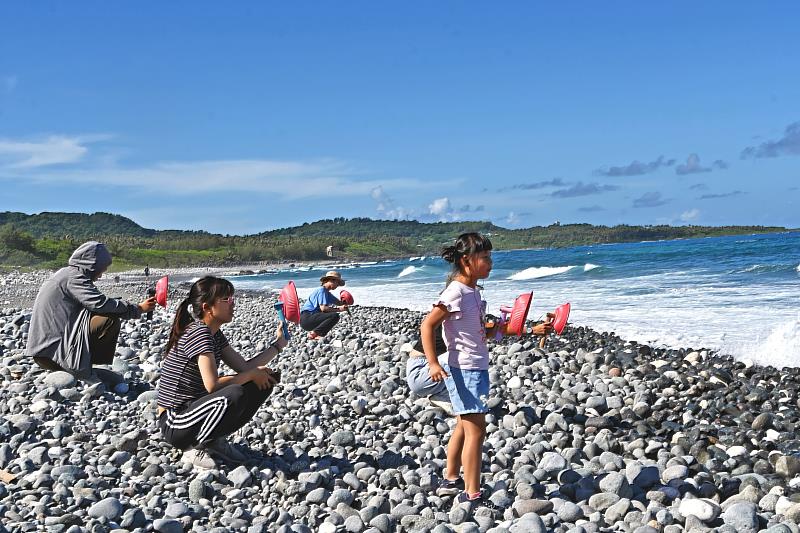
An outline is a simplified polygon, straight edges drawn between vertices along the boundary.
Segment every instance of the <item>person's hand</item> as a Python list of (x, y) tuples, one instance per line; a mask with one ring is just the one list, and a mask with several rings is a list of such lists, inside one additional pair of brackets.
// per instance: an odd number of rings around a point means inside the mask
[(281, 350), (285, 348), (289, 341), (285, 338), (283, 329), (283, 325), (284, 324), (280, 323), (277, 328), (275, 338), (274, 345)]
[(536, 325), (532, 328), (532, 335), (544, 336), (548, 334), (553, 331), (553, 327), (551, 321), (547, 321), (540, 324)]
[(260, 390), (266, 390), (272, 388), (277, 382), (276, 378), (268, 367), (264, 366), (260, 366), (254, 369), (253, 369), (248, 372), (251, 381), (255, 383)]
[(149, 297), (138, 304), (138, 306), (143, 313), (152, 311), (155, 307), (157, 302), (155, 297)]
[(338, 308), (340, 312), (343, 312), (348, 310), (348, 305), (344, 304), (340, 305), (339, 304)]
[(443, 380), (448, 377), (448, 375), (441, 365), (438, 364), (430, 366), (429, 371), (429, 375), (433, 381), (438, 382)]

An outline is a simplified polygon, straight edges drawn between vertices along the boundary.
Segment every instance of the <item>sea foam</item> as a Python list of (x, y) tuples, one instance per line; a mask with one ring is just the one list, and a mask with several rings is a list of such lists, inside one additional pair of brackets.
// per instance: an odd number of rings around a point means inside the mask
[(800, 366), (800, 317), (780, 323), (771, 329), (764, 340), (754, 339), (753, 345), (732, 347), (731, 351), (736, 359), (749, 359), (761, 366), (772, 366), (778, 368)]
[(510, 275), (508, 279), (517, 281), (522, 280), (536, 279), (551, 276), (562, 274), (576, 267), (575, 266), (551, 267), (531, 267)]
[(407, 276), (411, 274), (417, 270), (417, 267), (413, 266), (409, 266), (405, 268), (396, 276), (399, 278)]

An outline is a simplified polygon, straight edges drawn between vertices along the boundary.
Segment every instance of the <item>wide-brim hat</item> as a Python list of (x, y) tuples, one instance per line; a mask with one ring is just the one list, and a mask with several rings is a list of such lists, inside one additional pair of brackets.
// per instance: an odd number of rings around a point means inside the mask
[(319, 279), (323, 283), (329, 280), (335, 280), (340, 286), (344, 286), (346, 282), (341, 276), (340, 272), (333, 270), (326, 272), (326, 274)]

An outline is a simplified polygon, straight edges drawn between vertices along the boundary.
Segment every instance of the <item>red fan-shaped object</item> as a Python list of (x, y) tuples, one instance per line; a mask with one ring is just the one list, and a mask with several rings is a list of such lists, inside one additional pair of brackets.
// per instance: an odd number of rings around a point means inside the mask
[(569, 303), (565, 303), (557, 307), (554, 312), (555, 316), (553, 320), (553, 327), (556, 333), (559, 335), (561, 334), (567, 322), (570, 312), (571, 307)]
[(349, 291), (343, 290), (340, 293), (339, 298), (344, 304), (349, 305), (353, 305), (354, 303), (354, 299), (352, 295)]
[(506, 329), (506, 334), (514, 334), (521, 336), (525, 330), (525, 324), (533, 296), (533, 292), (518, 295), (511, 312)]
[(293, 281), (289, 281), (286, 286), (282, 290), (278, 298), (283, 304), (283, 312), (286, 319), (291, 322), (298, 324), (300, 320), (300, 312), (299, 301), (295, 285)]
[(155, 294), (156, 300), (159, 305), (166, 308), (167, 302), (167, 298), (169, 286), (169, 276), (165, 276), (160, 278), (156, 284), (155, 289), (156, 293)]

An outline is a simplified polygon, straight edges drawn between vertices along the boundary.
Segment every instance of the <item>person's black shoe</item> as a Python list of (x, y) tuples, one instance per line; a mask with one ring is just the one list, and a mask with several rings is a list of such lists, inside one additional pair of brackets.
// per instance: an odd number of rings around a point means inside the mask
[(492, 502), (488, 497), (481, 493), (476, 497), (471, 499), (467, 493), (462, 491), (457, 498), (458, 503), (470, 503), (470, 510), (472, 511), (479, 507), (484, 507), (493, 511), (501, 512), (504, 510)]
[(463, 492), (465, 487), (463, 479), (459, 477), (455, 480), (443, 479), (440, 483), (436, 490), (437, 496), (450, 496), (458, 494), (459, 492)]

